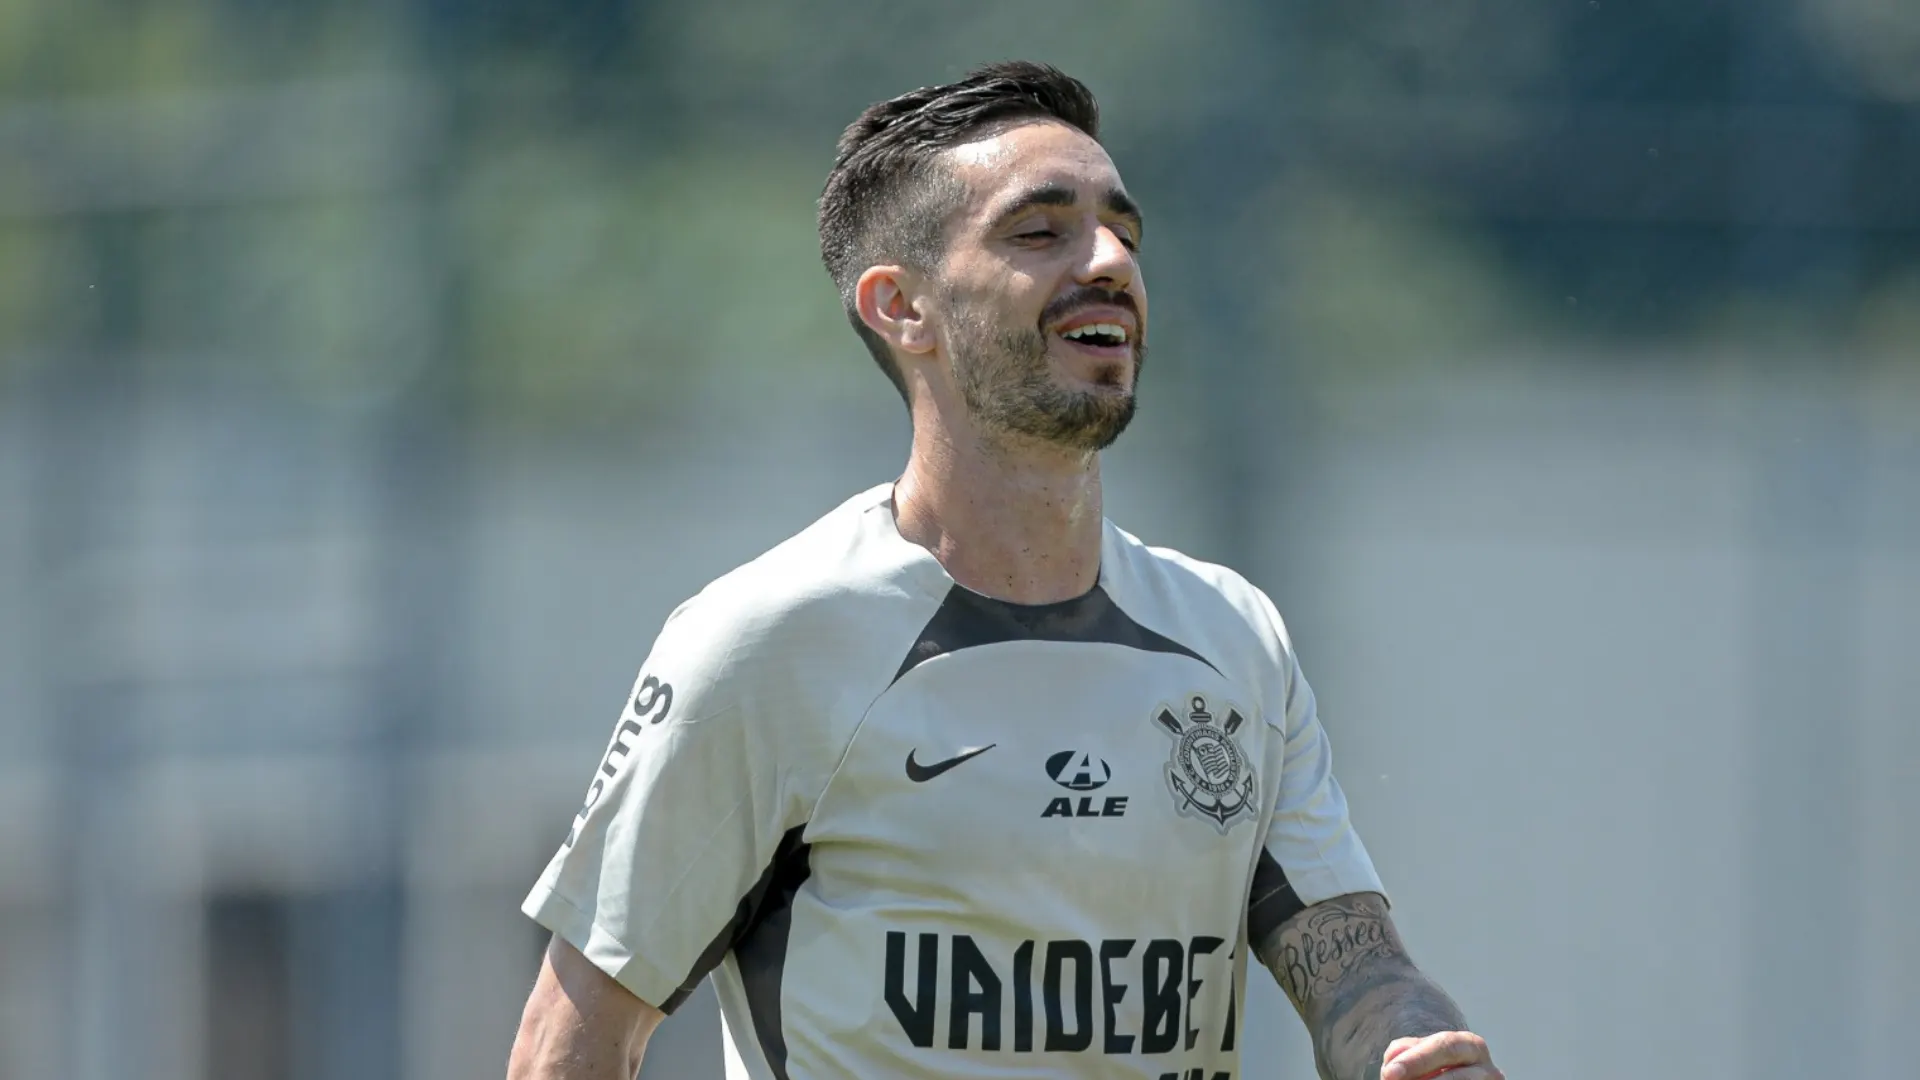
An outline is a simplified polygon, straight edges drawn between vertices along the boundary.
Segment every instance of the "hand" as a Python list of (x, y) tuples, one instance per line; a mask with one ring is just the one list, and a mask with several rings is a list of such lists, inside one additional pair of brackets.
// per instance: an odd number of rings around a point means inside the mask
[(1455, 1031), (1439, 1033), (1422, 1038), (1400, 1038), (1391, 1043), (1384, 1054), (1379, 1080), (1423, 1080), (1444, 1075), (1445, 1080), (1505, 1080), (1502, 1072), (1492, 1064), (1490, 1052), (1484, 1039), (1470, 1032)]

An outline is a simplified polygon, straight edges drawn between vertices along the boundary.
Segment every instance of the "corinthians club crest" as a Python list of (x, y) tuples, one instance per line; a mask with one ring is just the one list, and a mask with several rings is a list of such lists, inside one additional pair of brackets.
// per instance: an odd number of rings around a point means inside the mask
[(1192, 694), (1184, 719), (1163, 705), (1153, 719), (1176, 740), (1166, 774), (1179, 813), (1209, 820), (1224, 834), (1240, 815), (1252, 816), (1258, 784), (1251, 762), (1233, 738), (1245, 719), (1229, 705), (1224, 719), (1217, 719), (1208, 709), (1204, 695)]

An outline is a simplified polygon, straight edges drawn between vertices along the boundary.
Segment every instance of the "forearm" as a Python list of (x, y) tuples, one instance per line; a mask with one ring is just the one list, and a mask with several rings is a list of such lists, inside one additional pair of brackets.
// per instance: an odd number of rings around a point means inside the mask
[(1335, 1004), (1310, 1023), (1317, 1067), (1323, 1080), (1377, 1080), (1386, 1049), (1394, 1040), (1468, 1029), (1468, 1025), (1458, 1006), (1433, 981), (1410, 967), (1404, 973), (1385, 976), (1343, 1008)]
[(557, 937), (550, 946), (525, 1007), (508, 1063), (507, 1080), (633, 1080), (639, 1070), (647, 1041), (662, 1018), (660, 1011), (640, 1001), (591, 964), (568, 944)]
[(618, 1037), (598, 1036), (585, 1025), (566, 1023), (562, 1017), (548, 1016), (524, 1018), (508, 1063), (507, 1080), (631, 1080), (639, 1071), (643, 1046)]
[(1460, 1008), (1412, 963), (1386, 914), (1385, 901), (1375, 894), (1360, 894), (1317, 905), (1256, 944), (1256, 954), (1273, 974), (1307, 1024), (1322, 1080), (1378, 1080), (1384, 1053), (1393, 1040), (1467, 1029)]

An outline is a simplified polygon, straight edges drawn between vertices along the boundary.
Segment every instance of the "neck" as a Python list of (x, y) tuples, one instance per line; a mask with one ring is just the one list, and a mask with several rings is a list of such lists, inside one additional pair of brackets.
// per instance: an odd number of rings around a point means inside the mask
[(988, 440), (976, 432), (955, 433), (916, 423), (913, 452), (893, 495), (897, 525), (903, 537), (930, 550), (955, 581), (974, 592), (1015, 603), (1042, 604), (1075, 598), (1098, 584), (1103, 522), (1098, 454), (1068, 450), (1031, 440)]

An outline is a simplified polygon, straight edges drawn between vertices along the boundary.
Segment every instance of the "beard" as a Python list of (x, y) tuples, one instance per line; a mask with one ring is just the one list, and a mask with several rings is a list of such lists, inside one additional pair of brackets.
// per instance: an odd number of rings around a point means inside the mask
[(1144, 337), (1134, 343), (1132, 389), (1122, 394), (1117, 374), (1103, 380), (1108, 390), (1068, 388), (1057, 383), (1047, 356), (1049, 338), (1040, 326), (1024, 331), (995, 330), (984, 318), (967, 318), (965, 331), (952, 342), (954, 375), (966, 406), (984, 428), (1084, 452), (1104, 451), (1126, 429), (1135, 414), (1138, 385), (1146, 354)]

